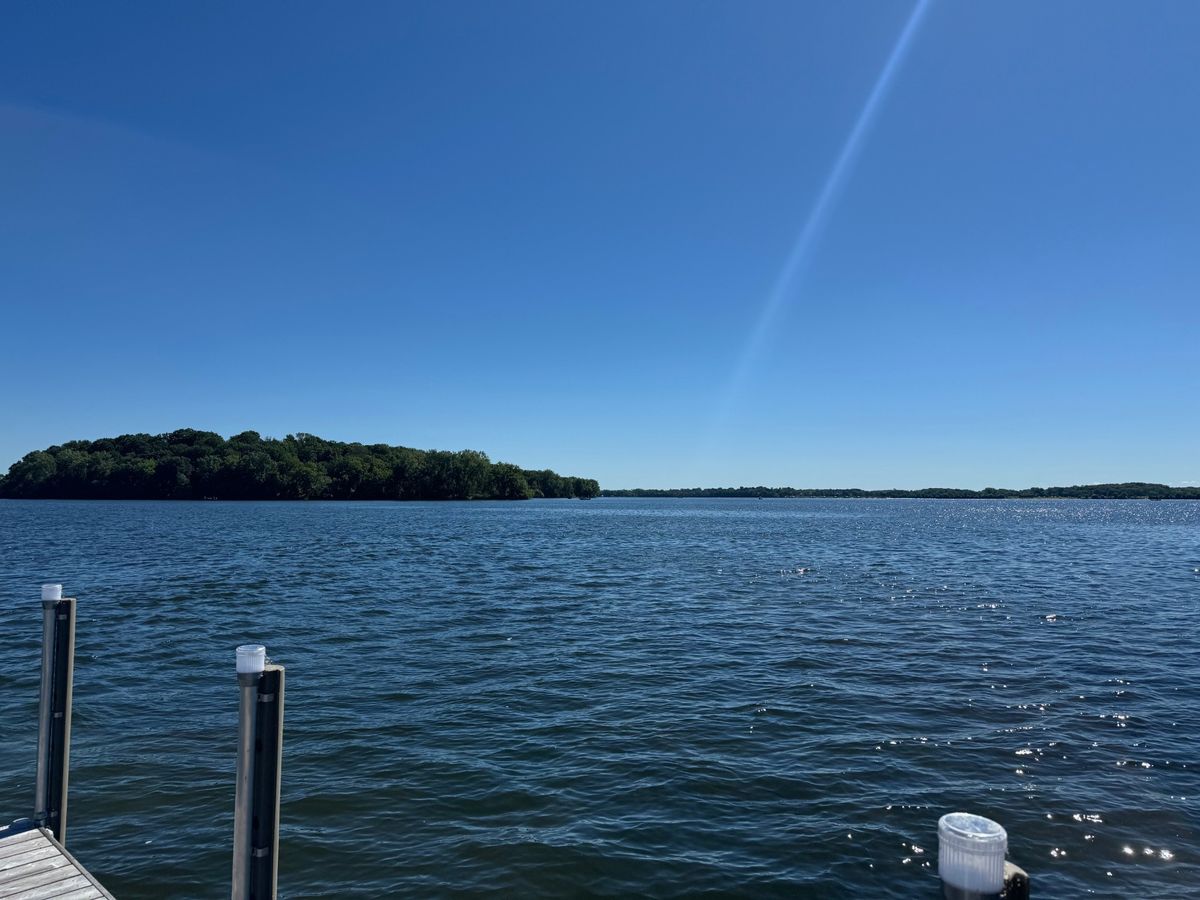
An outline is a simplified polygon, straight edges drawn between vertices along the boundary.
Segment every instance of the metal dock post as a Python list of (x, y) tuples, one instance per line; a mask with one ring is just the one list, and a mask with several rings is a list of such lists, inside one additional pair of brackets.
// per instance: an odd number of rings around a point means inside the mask
[(36, 785), (34, 820), (38, 826), (48, 829), (60, 844), (66, 843), (68, 788), (76, 601), (72, 598), (63, 598), (61, 584), (42, 585), (43, 634)]
[(34, 819), (21, 819), (0, 829), (0, 897), (75, 900), (112, 900), (112, 896), (65, 848), (73, 676), (76, 600), (62, 597), (61, 584), (42, 585), (43, 633)]
[(284, 694), (284, 666), (266, 663), (265, 646), (245, 645), (237, 648), (237, 675), (240, 696), (238, 753), (234, 821), (234, 843), (231, 900), (275, 900), (278, 862), (278, 834)]

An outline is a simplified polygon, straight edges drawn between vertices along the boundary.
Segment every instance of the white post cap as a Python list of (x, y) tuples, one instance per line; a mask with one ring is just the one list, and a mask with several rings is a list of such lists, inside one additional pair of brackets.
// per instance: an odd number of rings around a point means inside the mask
[(264, 672), (266, 657), (266, 649), (264, 645), (249, 644), (236, 647), (236, 674), (255, 674)]
[(41, 599), (44, 601), (58, 601), (62, 599), (62, 584), (42, 584), (41, 591)]
[(1004, 860), (1007, 848), (1007, 835), (1005, 829), (996, 822), (981, 816), (962, 812), (943, 815), (938, 822), (939, 845), (938, 854), (938, 868), (941, 879), (948, 885), (964, 891), (982, 894), (998, 894), (1004, 887)]

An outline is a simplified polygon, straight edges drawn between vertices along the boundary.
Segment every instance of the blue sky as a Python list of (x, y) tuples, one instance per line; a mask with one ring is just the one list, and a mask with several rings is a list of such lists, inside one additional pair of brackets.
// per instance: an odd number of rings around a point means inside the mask
[(0, 467), (31, 450), (68, 439), (190, 427), (485, 451), (495, 458), (598, 478), (605, 487), (758, 484), (883, 487), (1025, 485), (1130, 480), (1200, 483), (1200, 114), (1200, 4), (1181, 2), (756, 2), (7, 4), (0, 44)]

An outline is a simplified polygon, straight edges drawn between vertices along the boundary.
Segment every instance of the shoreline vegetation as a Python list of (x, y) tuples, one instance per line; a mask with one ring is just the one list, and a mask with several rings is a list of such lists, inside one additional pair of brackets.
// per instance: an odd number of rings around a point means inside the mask
[(643, 488), (601, 490), (598, 481), (491, 461), (484, 452), (425, 450), (382, 444), (344, 443), (300, 432), (277, 440), (249, 430), (226, 439), (215, 432), (184, 429), (164, 434), (130, 434), (90, 441), (74, 441), (29, 453), (0, 477), (0, 499), (369, 500), (517, 500), (539, 498), (622, 498), (1037, 499), (1103, 499), (1200, 500), (1200, 487), (1138, 482), (1013, 489), (989, 487), (981, 490), (946, 488), (868, 490), (853, 488), (802, 488), (755, 486), (663, 489)]
[(1017, 489), (987, 488), (980, 490), (945, 488), (867, 490), (861, 489), (800, 489), (788, 487), (753, 487), (601, 490), (600, 497), (691, 498), (796, 498), (933, 499), (1101, 499), (1200, 500), (1200, 487), (1174, 487), (1161, 484), (1134, 482), (1129, 483)]
[(550, 470), (526, 470), (510, 463), (492, 462), (485, 453), (469, 450), (456, 452), (330, 441), (302, 433), (275, 440), (250, 430), (226, 439), (213, 432), (185, 429), (165, 434), (131, 434), (91, 441), (74, 441), (27, 454), (0, 479), (0, 498), (21, 499), (342, 500), (445, 500), (561, 498), (591, 499), (600, 493), (597, 480), (560, 475)]

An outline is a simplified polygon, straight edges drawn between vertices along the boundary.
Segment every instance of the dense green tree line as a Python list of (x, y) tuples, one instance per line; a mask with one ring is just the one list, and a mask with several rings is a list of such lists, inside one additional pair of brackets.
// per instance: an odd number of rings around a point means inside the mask
[(987, 488), (979, 491), (949, 488), (930, 488), (914, 490), (810, 489), (758, 486), (754, 487), (604, 490), (601, 495), (613, 497), (699, 497), (788, 498), (896, 498), (961, 499), (1070, 498), (1087, 499), (1200, 499), (1200, 487), (1173, 487), (1161, 484), (1135, 483), (1084, 485), (1079, 486), (1015, 489)]
[(596, 480), (561, 476), (549, 470), (526, 470), (509, 463), (492, 463), (484, 452), (423, 450), (380, 444), (368, 445), (330, 441), (307, 434), (290, 435), (282, 439), (265, 438), (250, 430), (226, 439), (216, 433), (185, 429), (162, 435), (134, 434), (92, 441), (74, 441), (30, 453), (13, 465), (0, 482), (0, 498), (111, 499), (349, 499), (394, 500), (592, 498), (600, 492)]

